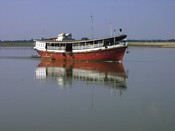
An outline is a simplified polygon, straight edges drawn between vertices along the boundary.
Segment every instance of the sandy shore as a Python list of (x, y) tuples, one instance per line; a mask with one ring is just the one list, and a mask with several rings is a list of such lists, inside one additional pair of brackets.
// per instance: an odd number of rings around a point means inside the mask
[(175, 42), (128, 42), (128, 45), (131, 46), (155, 46), (167, 48), (175, 48)]

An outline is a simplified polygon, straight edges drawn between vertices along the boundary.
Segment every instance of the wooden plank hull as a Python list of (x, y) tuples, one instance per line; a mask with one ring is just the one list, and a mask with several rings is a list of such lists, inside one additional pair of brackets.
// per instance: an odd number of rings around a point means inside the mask
[(58, 53), (54, 52), (44, 51), (37, 50), (37, 51), (40, 55), (42, 59), (49, 60), (75, 60), (82, 61), (80, 60), (91, 61), (122, 61), (125, 51), (127, 47), (125, 46), (123, 47), (111, 48), (102, 50), (87, 52), (72, 53), (68, 52), (64, 53)]

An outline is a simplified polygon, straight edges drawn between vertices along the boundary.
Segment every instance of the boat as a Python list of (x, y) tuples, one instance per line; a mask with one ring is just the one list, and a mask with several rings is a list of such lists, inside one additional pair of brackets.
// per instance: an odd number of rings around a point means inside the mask
[(42, 59), (47, 60), (69, 60), (82, 61), (80, 60), (87, 61), (122, 61), (123, 57), (127, 47), (127, 42), (125, 42), (125, 37), (126, 39), (127, 35), (122, 34), (118, 36), (115, 36), (103, 38), (86, 39), (76, 40), (72, 38), (72, 34), (70, 33), (63, 33), (61, 34), (60, 34), (55, 38), (44, 39), (44, 38), (39, 39), (35, 40), (35, 43), (34, 50), (36, 50)]
[(127, 89), (127, 81), (128, 77), (126, 72), (122, 63), (116, 62), (96, 62), (89, 61), (91, 62), (81, 61), (76, 62), (72, 61), (48, 61), (42, 60), (38, 65), (35, 70), (36, 79), (41, 80), (46, 80), (50, 79), (56, 81), (58, 85), (59, 88), (64, 88), (68, 87), (68, 84), (71, 88), (72, 83), (75, 81), (79, 81), (83, 82), (87, 84), (91, 84), (95, 86), (99, 85), (101, 87), (106, 87), (110, 89), (116, 89), (123, 90)]

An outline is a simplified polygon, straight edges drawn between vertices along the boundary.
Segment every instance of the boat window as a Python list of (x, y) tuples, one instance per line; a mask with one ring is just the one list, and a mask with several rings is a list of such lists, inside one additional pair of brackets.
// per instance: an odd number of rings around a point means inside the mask
[(103, 42), (102, 41), (98, 41), (99, 44)]
[(59, 43), (55, 43), (55, 46), (58, 47), (59, 47)]
[(66, 44), (66, 52), (72, 52), (72, 44)]

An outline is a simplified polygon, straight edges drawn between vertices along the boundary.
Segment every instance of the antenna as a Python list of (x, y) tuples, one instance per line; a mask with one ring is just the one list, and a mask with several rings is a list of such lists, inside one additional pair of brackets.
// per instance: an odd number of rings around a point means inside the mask
[(91, 23), (92, 35), (92, 40), (94, 36), (93, 31), (93, 15), (91, 11)]

